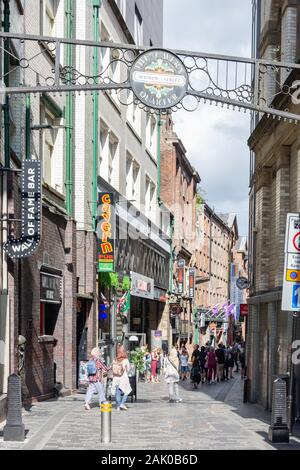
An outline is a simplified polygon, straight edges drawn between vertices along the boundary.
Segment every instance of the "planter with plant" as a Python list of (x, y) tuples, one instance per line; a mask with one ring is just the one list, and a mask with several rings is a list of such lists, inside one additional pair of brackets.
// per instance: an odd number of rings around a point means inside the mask
[(139, 374), (142, 374), (144, 371), (144, 351), (140, 348), (136, 348), (136, 349), (130, 352), (130, 362), (134, 365), (136, 369), (137, 381), (139, 380)]

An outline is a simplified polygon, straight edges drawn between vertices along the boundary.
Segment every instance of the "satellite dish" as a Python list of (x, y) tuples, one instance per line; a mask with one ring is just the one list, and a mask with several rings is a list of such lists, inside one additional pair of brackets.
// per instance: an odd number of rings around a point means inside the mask
[(241, 290), (245, 290), (245, 289), (249, 288), (250, 285), (248, 279), (244, 277), (241, 277), (237, 279), (236, 283), (237, 287)]

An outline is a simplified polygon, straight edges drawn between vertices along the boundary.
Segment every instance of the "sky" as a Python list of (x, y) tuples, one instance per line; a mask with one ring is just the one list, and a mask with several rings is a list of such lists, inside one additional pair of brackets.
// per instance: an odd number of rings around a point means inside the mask
[[(187, 156), (199, 173), (202, 181), (200, 185), (207, 203), (218, 213), (227, 212), (237, 212), (240, 236), (247, 235), (248, 231), (249, 160), (250, 156), (247, 140), (250, 133), (250, 115), (209, 105), (202, 103), (197, 111), (191, 113), (181, 110), (174, 113), (175, 130), (187, 150)], [(246, 57), (251, 57), (251, 0), (164, 0), (164, 48), (186, 50)]]

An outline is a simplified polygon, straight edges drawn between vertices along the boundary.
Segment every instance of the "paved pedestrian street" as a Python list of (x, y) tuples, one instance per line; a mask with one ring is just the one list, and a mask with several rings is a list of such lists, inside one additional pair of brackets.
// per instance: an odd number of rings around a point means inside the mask
[(3, 424), (0, 433), (0, 450), (7, 449), (40, 450), (79, 449), (83, 450), (94, 449), (112, 449), (126, 450), (130, 449), (155, 450), (222, 450), (226, 449), (245, 450), (300, 449), (300, 439), (292, 437), (290, 444), (279, 444), (273, 445), (267, 441), (267, 437), (270, 415), (255, 405), (242, 404), (242, 381), (238, 378), (232, 381), (213, 385), (204, 385), (197, 390), (193, 389), (189, 381), (181, 383), (180, 392), (184, 403), (173, 404), (168, 402), (168, 392), (166, 383), (150, 384), (138, 383), (138, 401), (133, 403), (129, 400), (129, 410), (117, 412), (114, 408), (112, 416), (112, 444), (104, 445), (100, 443), (101, 425), (101, 418), (95, 395), (92, 410), (84, 411), (84, 394), (77, 394), (72, 396), (35, 404), (30, 412), (24, 412), (24, 423), (27, 431), (24, 443), (3, 442)]

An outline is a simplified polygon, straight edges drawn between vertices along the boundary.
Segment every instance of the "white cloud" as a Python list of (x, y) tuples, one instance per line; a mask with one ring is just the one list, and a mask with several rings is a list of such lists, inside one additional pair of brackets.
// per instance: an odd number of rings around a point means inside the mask
[[(188, 157), (199, 172), (202, 179), (201, 185), (205, 191), (208, 202), (218, 212), (238, 212), (239, 230), (242, 235), (247, 234), (248, 224), (247, 218), (248, 202), (249, 160), (249, 150), (247, 144), (250, 126), (249, 112), (245, 114), (207, 104), (201, 104), (197, 111), (190, 113), (181, 110), (174, 114), (175, 129), (187, 149)], [(251, 44), (251, 0), (188, 0), (184, 2), (177, 0), (165, 0), (165, 38), (164, 47), (176, 49), (250, 57)]]

